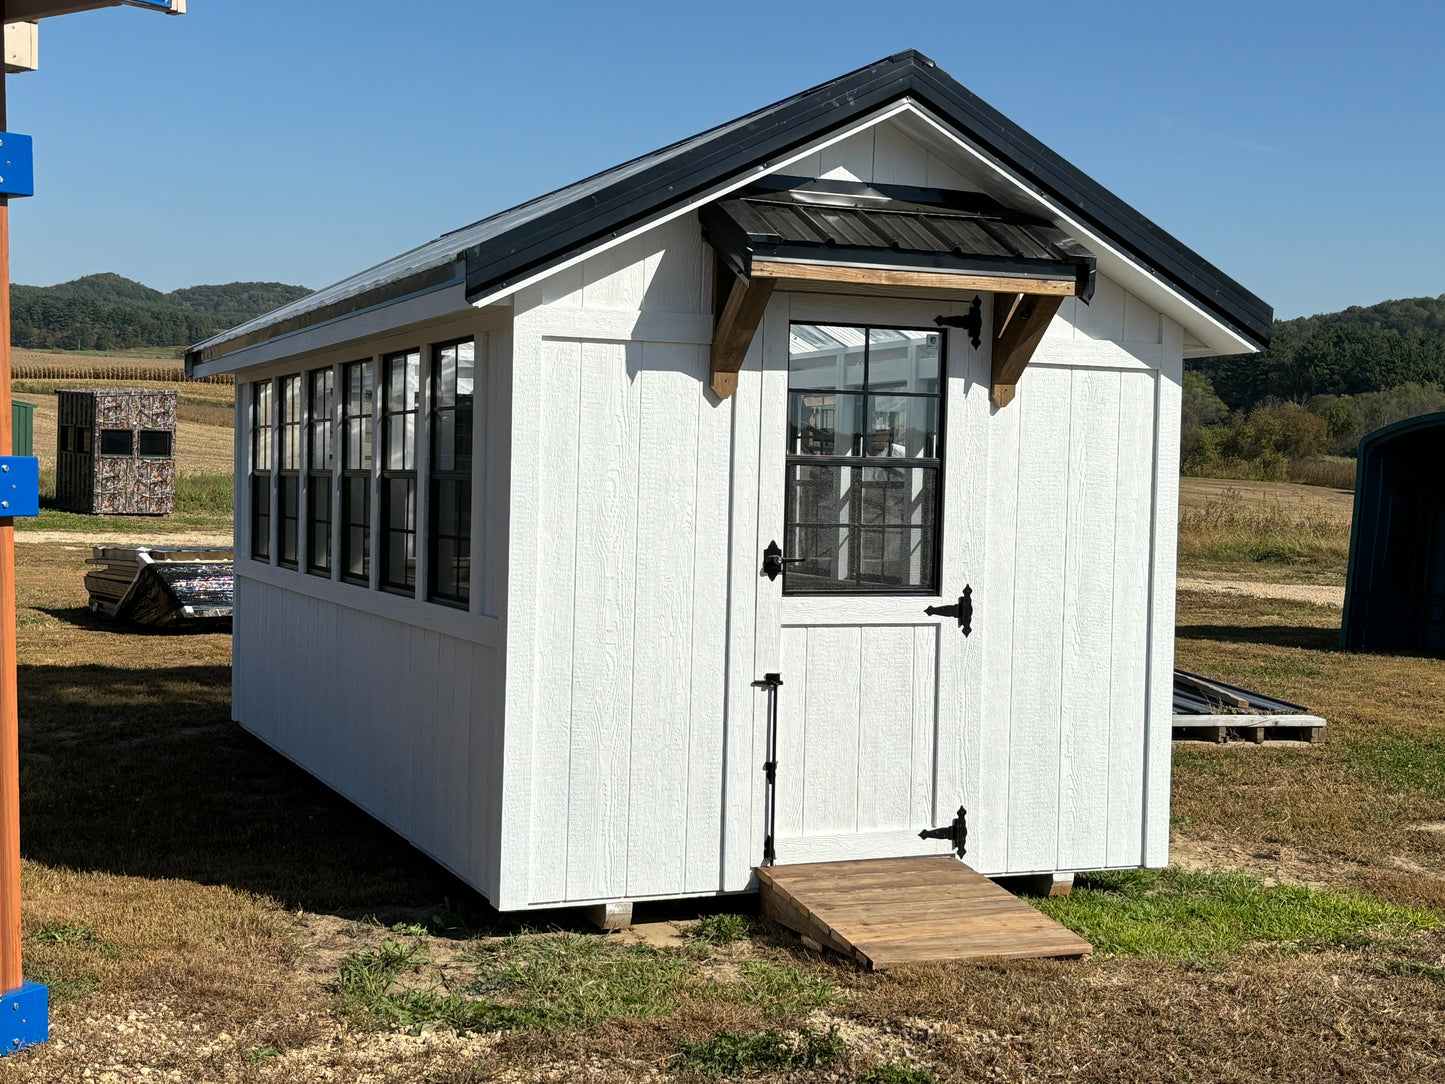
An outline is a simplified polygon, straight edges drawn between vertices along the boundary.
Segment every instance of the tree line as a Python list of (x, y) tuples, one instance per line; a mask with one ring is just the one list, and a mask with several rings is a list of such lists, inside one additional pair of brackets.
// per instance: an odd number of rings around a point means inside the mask
[(307, 288), (279, 283), (239, 283), (190, 287), (165, 294), (118, 275), (103, 273), (48, 287), (17, 285), (11, 287), (12, 345), (21, 348), (43, 350), (120, 350), (141, 347), (176, 347), (189, 345), (311, 293)]
[(1445, 297), (1408, 299), (1275, 323), (1273, 341), (1265, 353), (1197, 359), (1186, 363), (1181, 443), (1184, 473), (1229, 477), (1344, 483), (1354, 470), (1329, 469), (1328, 460), (1353, 458), (1360, 438), (1377, 428), (1425, 413), (1445, 411)]

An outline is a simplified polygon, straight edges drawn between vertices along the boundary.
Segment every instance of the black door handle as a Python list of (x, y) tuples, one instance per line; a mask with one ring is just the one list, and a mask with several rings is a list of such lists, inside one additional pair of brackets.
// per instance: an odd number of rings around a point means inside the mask
[(781, 549), (774, 539), (764, 550), (764, 557), (761, 570), (772, 582), (782, 573), (784, 565), (790, 563), (801, 563), (806, 558), (798, 557), (788, 558), (783, 556)]
[(973, 610), (971, 586), (966, 586), (955, 605), (937, 607), (933, 606), (926, 607), (924, 612), (930, 616), (956, 617), (961, 632), (966, 638), (971, 632)]

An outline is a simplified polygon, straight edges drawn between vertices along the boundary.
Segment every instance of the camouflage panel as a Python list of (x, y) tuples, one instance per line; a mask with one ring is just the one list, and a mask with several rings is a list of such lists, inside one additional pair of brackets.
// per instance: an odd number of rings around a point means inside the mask
[(147, 459), (116, 457), (98, 457), (95, 461), (95, 487), (93, 513), (98, 514), (168, 514), (173, 510), (174, 498), (175, 467), (173, 459)]
[(96, 427), (106, 429), (149, 429), (174, 431), (176, 422), (177, 392), (151, 389), (116, 389), (96, 393)]

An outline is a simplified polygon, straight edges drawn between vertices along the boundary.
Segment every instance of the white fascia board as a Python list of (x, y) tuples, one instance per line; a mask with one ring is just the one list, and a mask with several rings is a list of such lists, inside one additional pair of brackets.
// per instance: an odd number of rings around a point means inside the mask
[(909, 111), (939, 135), (1028, 198), (1038, 203), (1059, 223), (1066, 224), (1097, 257), (1099, 272), (1122, 286), (1137, 297), (1174, 319), (1190, 334), (1218, 354), (1258, 353), (1257, 347), (1168, 283), (1163, 281), (1120, 249), (1053, 202), (1050, 198), (998, 163), (921, 105), (909, 101)]
[(308, 354), (454, 314), (468, 312), (472, 307), (465, 301), (465, 282), (457, 280), (445, 285), (348, 314), (228, 353), (210, 361), (196, 364), (191, 375), (201, 377), (237, 371), (304, 354)]
[(791, 153), (786, 157), (743, 172), (676, 207), (584, 250), (562, 262), (478, 297), (472, 304), (481, 307), (495, 303), (597, 255), (751, 184), (762, 177), (783, 172), (787, 167), (855, 134), (908, 110), (908, 102), (903, 100), (869, 114), (849, 127)]

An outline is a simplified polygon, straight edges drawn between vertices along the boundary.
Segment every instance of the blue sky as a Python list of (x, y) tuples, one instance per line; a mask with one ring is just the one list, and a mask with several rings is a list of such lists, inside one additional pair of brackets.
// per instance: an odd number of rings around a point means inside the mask
[(446, 231), (905, 48), (919, 48), (976, 93), (1290, 317), (1388, 298), (1445, 294), (1445, 121), (1445, 5), (1435, 3), (1158, 3), (856, 3), (506, 3), (442, 0), (407, 5), (366, 0), (193, 0), (180, 19), (127, 8), (54, 18), (41, 26), (40, 71), (9, 77), (9, 127), (35, 137), (37, 197), (16, 202), (12, 215), (14, 281), (46, 285), (96, 271), (115, 271), (163, 290), (205, 282), (279, 280), (319, 287)]

